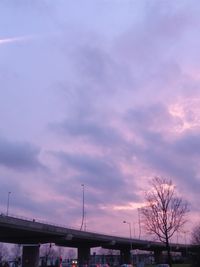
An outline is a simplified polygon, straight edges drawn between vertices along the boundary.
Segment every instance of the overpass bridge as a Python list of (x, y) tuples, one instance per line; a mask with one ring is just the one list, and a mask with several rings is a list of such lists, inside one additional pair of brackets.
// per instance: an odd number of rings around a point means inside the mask
[[(78, 259), (81, 264), (88, 262), (90, 253), (90, 248), (96, 247), (100, 247), (108, 249), (119, 250), (122, 258), (123, 262), (129, 262), (130, 256), (130, 248), (154, 252), (155, 259), (158, 261), (161, 256), (162, 252), (165, 248), (163, 244), (159, 242), (155, 242), (144, 240), (134, 239), (91, 232), (78, 230), (73, 229), (40, 222), (35, 220), (22, 219), (15, 217), (2, 214), (0, 216), (0, 242), (23, 244), (23, 252), (22, 261), (23, 267), (36, 267), (39, 255), (39, 248), (40, 244), (49, 243), (54, 243), (59, 246), (70, 247), (74, 247), (78, 249)], [(183, 252), (186, 251), (186, 244), (176, 244), (171, 244), (171, 251), (179, 251)], [(193, 247), (187, 247), (187, 249), (196, 249)]]

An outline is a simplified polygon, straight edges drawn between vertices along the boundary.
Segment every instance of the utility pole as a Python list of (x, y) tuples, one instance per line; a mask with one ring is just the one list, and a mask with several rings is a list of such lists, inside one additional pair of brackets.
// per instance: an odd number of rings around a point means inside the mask
[(138, 236), (140, 240), (141, 236), (141, 223), (140, 212), (140, 208), (136, 209), (138, 210), (138, 222), (139, 232), (139, 236)]
[(8, 216), (9, 211), (10, 197), (11, 192), (8, 192), (7, 203), (7, 210), (6, 215)]
[(81, 184), (82, 188), (82, 220), (80, 230), (82, 230), (84, 224), (85, 214), (85, 191), (84, 184)]
[(129, 225), (129, 229), (130, 241), (130, 261), (132, 265), (132, 252), (131, 254), (132, 250), (132, 234), (131, 227), (131, 223), (126, 221), (123, 221), (123, 223), (125, 223)]

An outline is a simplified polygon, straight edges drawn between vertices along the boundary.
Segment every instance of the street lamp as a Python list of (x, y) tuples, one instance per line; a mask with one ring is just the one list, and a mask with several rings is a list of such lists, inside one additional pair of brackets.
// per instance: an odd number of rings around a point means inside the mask
[(123, 221), (123, 223), (125, 223), (129, 225), (129, 229), (130, 239), (130, 255), (131, 265), (132, 263), (132, 253), (131, 255), (132, 247), (132, 234), (131, 227), (131, 223), (126, 221)]
[(9, 211), (9, 207), (10, 197), (11, 192), (8, 192), (7, 203), (7, 210), (6, 215), (8, 216)]
[(132, 225), (133, 223), (133, 237), (136, 238), (136, 234), (135, 225), (137, 223), (133, 222)]
[(139, 233), (139, 240), (141, 237), (141, 223), (140, 212), (140, 208), (136, 209), (138, 210), (138, 219)]
[(185, 247), (186, 257), (187, 255), (187, 247), (186, 234), (190, 231), (184, 230), (183, 232), (184, 236)]
[(82, 220), (80, 230), (82, 230), (84, 222), (85, 214), (85, 191), (84, 184), (81, 184), (82, 188)]

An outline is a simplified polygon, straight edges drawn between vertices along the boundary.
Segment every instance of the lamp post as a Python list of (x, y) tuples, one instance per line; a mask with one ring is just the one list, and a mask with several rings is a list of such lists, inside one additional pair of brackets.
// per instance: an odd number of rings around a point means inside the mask
[(10, 197), (11, 192), (8, 192), (7, 203), (7, 210), (6, 215), (8, 216), (9, 211), (9, 207)]
[(129, 225), (129, 229), (130, 239), (130, 259), (132, 265), (132, 253), (131, 255), (132, 249), (132, 234), (131, 227), (131, 223), (126, 221), (123, 221), (123, 223), (125, 223)]
[(187, 255), (187, 247), (186, 234), (189, 232), (186, 230), (183, 231), (184, 235), (185, 249), (186, 257)]
[(140, 240), (141, 236), (141, 223), (140, 212), (140, 208), (136, 209), (138, 210), (138, 220), (139, 232), (139, 236), (138, 236)]
[(136, 234), (135, 225), (137, 223), (133, 222), (132, 225), (133, 223), (133, 238), (136, 238)]
[(85, 191), (84, 184), (81, 184), (82, 188), (82, 220), (80, 230), (82, 230), (84, 222), (85, 214)]

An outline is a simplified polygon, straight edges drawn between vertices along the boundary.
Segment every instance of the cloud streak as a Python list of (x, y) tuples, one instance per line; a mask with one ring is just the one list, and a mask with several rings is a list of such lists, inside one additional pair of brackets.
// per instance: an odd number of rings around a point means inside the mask
[(21, 36), (17, 37), (13, 37), (5, 38), (0, 38), (0, 45), (3, 45), (13, 43), (23, 42), (29, 40), (33, 39), (35, 37), (31, 36)]

